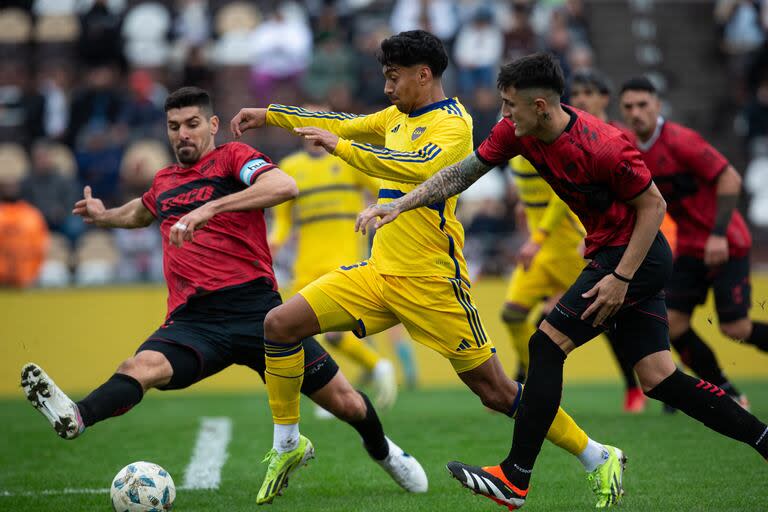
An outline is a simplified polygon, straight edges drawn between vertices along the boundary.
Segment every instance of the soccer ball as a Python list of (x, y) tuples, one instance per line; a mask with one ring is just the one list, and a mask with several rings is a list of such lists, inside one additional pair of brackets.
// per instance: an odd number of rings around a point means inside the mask
[(110, 490), (112, 506), (115, 512), (164, 512), (172, 509), (176, 493), (174, 482), (169, 473), (160, 466), (151, 462), (139, 461), (128, 465), (119, 471), (113, 480)]

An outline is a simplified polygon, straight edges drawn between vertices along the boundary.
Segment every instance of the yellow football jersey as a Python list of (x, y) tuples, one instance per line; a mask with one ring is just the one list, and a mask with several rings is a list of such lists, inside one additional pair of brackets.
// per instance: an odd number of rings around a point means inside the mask
[[(521, 156), (516, 156), (510, 162), (514, 183), (518, 192), (518, 196), (525, 209), (528, 229), (532, 237), (542, 242), (542, 251), (550, 247), (554, 249), (577, 246), (587, 234), (576, 216), (554, 192), (547, 182), (541, 177), (531, 163)], [(539, 238), (541, 231), (549, 234), (545, 238)]]
[(275, 216), (270, 235), (270, 244), (283, 245), (295, 228), (297, 237), (296, 256), (294, 264), (294, 286), (301, 286), (329, 271), (341, 265), (349, 265), (367, 258), (366, 239), (354, 231), (354, 224), (358, 213), (365, 207), (364, 191), (375, 197), (379, 188), (379, 180), (361, 173), (339, 158), (325, 153), (315, 156), (300, 150), (279, 162), (279, 168), (294, 178), (300, 192), (296, 199), (280, 204), (273, 209)]
[[(365, 173), (381, 179), (382, 183), (378, 195), (379, 202), (387, 202), (404, 195), (443, 168), (460, 161), (472, 152), (472, 119), (455, 97), (437, 102), (407, 114), (401, 112), (394, 106), (366, 116), (332, 112), (312, 112), (296, 107), (273, 104), (269, 106), (266, 123), (288, 129), (301, 126), (313, 126), (329, 130), (340, 137), (334, 154)], [(455, 216), (457, 196), (443, 202), (403, 213), (394, 222), (383, 227), (374, 238), (371, 260), (379, 273), (386, 275), (413, 276), (440, 276), (468, 280), (465, 261), (462, 252), (465, 232)]]

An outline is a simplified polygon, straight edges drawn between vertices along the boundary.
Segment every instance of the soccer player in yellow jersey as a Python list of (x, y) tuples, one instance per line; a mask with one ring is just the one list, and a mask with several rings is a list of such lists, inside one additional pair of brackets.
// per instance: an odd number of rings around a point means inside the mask
[[(289, 297), (329, 271), (351, 262), (361, 260), (367, 251), (365, 240), (354, 233), (354, 222), (359, 211), (364, 204), (364, 193), (368, 192), (375, 198), (379, 188), (379, 181), (359, 172), (344, 161), (309, 142), (305, 142), (305, 148), (283, 159), (279, 164), (280, 168), (295, 179), (300, 195), (273, 208), (274, 220), (269, 238), (272, 254), (276, 255), (295, 230), (297, 237), (296, 255), (293, 266), (293, 280)], [(382, 357), (366, 343), (359, 342), (353, 334), (348, 332), (325, 332), (325, 340), (371, 374), (376, 393), (376, 405), (383, 408), (391, 406), (396, 399), (397, 389), (394, 368), (390, 361)], [(321, 110), (308, 105), (308, 110)]]
[(528, 341), (537, 328), (529, 318), (531, 310), (545, 299), (559, 296), (576, 278), (584, 266), (584, 260), (580, 251), (585, 232), (579, 220), (524, 157), (516, 156), (510, 162), (514, 183), (525, 214), (529, 237), (518, 252), (517, 265), (512, 274), (505, 299), (502, 316), (520, 361), (518, 380), (524, 380), (528, 364)]
[[(275, 428), (275, 455), (270, 458), (267, 474), (256, 503), (266, 502), (276, 486), (271, 476), (282, 473), (280, 469), (297, 458), (301, 437), (299, 433), (299, 392), (303, 376), (304, 355), (300, 339), (320, 332), (352, 330), (362, 337), (402, 322), (414, 340), (427, 346), (447, 358), (459, 376), (487, 407), (514, 417), (520, 398), (521, 385), (508, 378), (486, 333), (470, 294), (465, 261), (462, 252), (464, 231), (454, 215), (457, 197), (406, 213), (375, 235), (371, 259), (346, 265), (314, 281), (280, 307), (272, 311), (265, 321), (266, 379)], [(232, 119), (231, 128), (237, 138), (243, 131), (269, 124), (293, 130), (365, 173), (382, 180), (378, 203), (401, 197), (447, 165), (459, 162), (472, 152), (472, 120), (458, 100), (446, 98), (440, 78), (449, 60), (440, 40), (428, 32), (417, 30), (398, 34), (383, 41), (378, 55), (385, 79), (384, 91), (394, 105), (366, 117), (334, 112), (311, 112), (295, 107), (272, 105), (267, 109), (243, 109)], [(578, 457), (588, 472), (598, 499), (611, 492), (612, 481), (621, 482), (621, 464), (607, 447), (590, 439), (561, 408), (548, 431), (548, 439)]]

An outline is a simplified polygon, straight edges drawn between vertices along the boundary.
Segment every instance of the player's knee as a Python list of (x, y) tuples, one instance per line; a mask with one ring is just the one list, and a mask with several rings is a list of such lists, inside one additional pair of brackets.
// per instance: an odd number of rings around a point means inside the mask
[(673, 341), (683, 335), (690, 327), (690, 315), (671, 310), (668, 313), (669, 336)]
[(508, 303), (504, 305), (501, 314), (501, 318), (503, 322), (508, 323), (517, 323), (526, 321), (529, 311), (517, 305)]
[(557, 361), (564, 362), (567, 356), (563, 349), (548, 335), (539, 328), (531, 337), (528, 345), (530, 366), (533, 366), (535, 361)]
[(343, 421), (350, 422), (361, 421), (366, 417), (367, 409), (365, 402), (358, 392), (350, 388), (350, 390), (345, 390), (334, 394), (329, 402), (323, 406), (335, 416)]
[(295, 343), (302, 339), (294, 334), (295, 332), (290, 318), (282, 312), (281, 307), (277, 307), (268, 312), (264, 320), (264, 335), (267, 340), (276, 343)]
[(743, 340), (749, 338), (752, 327), (750, 319), (743, 319), (735, 322), (723, 323), (720, 324), (720, 331), (726, 336), (732, 339), (739, 340)]
[(333, 346), (338, 346), (342, 338), (343, 334), (339, 332), (328, 332), (330, 333), (325, 333), (324, 337), (325, 341), (326, 341)]
[(170, 364), (167, 359), (162, 353), (150, 350), (146, 350), (138, 353), (134, 356), (122, 362), (118, 367), (116, 372), (132, 377), (141, 383), (145, 390), (155, 386), (159, 383), (166, 381), (172, 376), (173, 371)]

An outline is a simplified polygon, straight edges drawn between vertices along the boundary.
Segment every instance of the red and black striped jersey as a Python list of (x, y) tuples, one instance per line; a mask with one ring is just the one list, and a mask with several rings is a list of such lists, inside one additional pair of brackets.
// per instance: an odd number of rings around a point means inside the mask
[(163, 243), (164, 272), (168, 288), (168, 315), (184, 304), (191, 296), (243, 284), (265, 276), (276, 286), (271, 257), (267, 242), (263, 210), (228, 212), (215, 215), (202, 229), (196, 230), (194, 240), (178, 248), (169, 243), (170, 229), (181, 217), (208, 202), (242, 190), (253, 184), (259, 175), (276, 167), (267, 156), (243, 143), (235, 142), (219, 146), (188, 168), (175, 164), (158, 171), (151, 187), (142, 197), (143, 205), (159, 220)]

